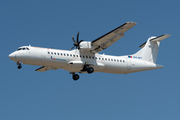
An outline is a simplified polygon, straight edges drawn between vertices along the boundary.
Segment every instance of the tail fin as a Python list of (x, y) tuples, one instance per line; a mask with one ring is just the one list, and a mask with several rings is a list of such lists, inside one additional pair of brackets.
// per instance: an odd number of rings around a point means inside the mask
[(142, 58), (142, 60), (148, 61), (152, 63), (156, 63), (158, 51), (160, 43), (160, 41), (161, 41), (166, 38), (170, 36), (171, 35), (166, 34), (164, 35), (163, 35), (156, 37), (151, 37), (146, 41), (148, 42), (146, 42), (139, 47), (143, 49), (141, 49), (136, 53), (132, 56), (139, 56), (137, 57)]

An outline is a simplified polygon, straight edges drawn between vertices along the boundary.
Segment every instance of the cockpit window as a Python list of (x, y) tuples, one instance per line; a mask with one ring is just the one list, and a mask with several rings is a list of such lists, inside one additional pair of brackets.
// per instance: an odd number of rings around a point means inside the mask
[(23, 48), (18, 48), (17, 51), (21, 50)]
[(29, 48), (28, 47), (24, 48), (26, 47), (22, 48), (18, 48), (17, 51), (22, 50), (29, 50)]

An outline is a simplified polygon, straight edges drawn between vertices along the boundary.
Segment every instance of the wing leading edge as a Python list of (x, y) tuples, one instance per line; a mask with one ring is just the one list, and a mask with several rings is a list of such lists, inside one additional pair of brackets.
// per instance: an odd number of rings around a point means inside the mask
[(138, 23), (132, 22), (128, 22), (118, 27), (102, 36), (96, 39), (91, 43), (93, 47), (94, 47), (96, 48), (91, 51), (94, 53), (96, 53), (101, 51), (107, 48), (118, 40), (123, 37), (125, 32), (130, 29)]

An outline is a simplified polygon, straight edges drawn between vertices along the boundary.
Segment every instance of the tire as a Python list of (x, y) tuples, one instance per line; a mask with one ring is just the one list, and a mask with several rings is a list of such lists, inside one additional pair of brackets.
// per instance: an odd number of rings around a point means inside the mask
[(89, 74), (93, 73), (94, 71), (95, 70), (91, 67), (89, 67), (87, 71)]
[(20, 69), (23, 67), (19, 65), (17, 68)]
[(73, 80), (75, 80), (75, 81), (79, 79), (79, 75), (78, 74), (74, 74), (73, 76)]

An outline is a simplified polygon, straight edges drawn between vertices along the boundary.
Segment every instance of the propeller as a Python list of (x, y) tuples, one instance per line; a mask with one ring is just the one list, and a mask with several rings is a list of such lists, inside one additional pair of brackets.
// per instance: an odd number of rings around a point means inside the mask
[(78, 31), (77, 37), (76, 41), (72, 35), (72, 39), (74, 42), (73, 46), (74, 45), (72, 48), (69, 48), (72, 49), (75, 47), (77, 48), (75, 49), (80, 49), (80, 47), (79, 46), (82, 41), (83, 41), (85, 40), (80, 40), (79, 42), (79, 33)]

